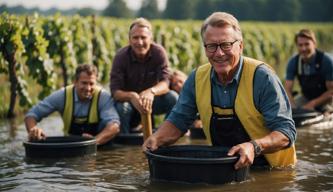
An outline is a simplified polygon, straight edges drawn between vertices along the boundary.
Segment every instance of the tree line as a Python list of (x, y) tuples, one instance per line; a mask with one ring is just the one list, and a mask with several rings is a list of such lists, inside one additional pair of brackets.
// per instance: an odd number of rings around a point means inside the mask
[(0, 5), (0, 12), (8, 12), (14, 14), (30, 14), (34, 12), (39, 12), (45, 15), (52, 15), (59, 11), (64, 15), (71, 15), (78, 14), (82, 16), (87, 16), (92, 14), (120, 18), (125, 18), (144, 17), (150, 19), (171, 19), (180, 20), (197, 19), (202, 20), (215, 11), (224, 11), (234, 14), (239, 20), (246, 21), (292, 21), (329, 22), (333, 22), (333, 13), (331, 9), (333, 6), (333, 0), (167, 0), (166, 6), (164, 10), (158, 10), (158, 0), (143, 0), (141, 7), (138, 11), (134, 11), (128, 8), (125, 0), (109, 0), (109, 3), (104, 10), (96, 10), (91, 8), (73, 9), (62, 11), (54, 8), (44, 11), (40, 10), (37, 8), (27, 9), (21, 6), (13, 7), (8, 7), (4, 5)]

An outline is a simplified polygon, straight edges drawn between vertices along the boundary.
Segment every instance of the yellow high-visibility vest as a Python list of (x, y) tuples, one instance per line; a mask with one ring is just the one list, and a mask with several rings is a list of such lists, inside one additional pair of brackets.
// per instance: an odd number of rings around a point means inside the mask
[[(255, 107), (253, 95), (253, 83), (255, 71), (258, 66), (265, 63), (260, 61), (246, 57), (243, 57), (243, 67), (241, 73), (239, 84), (235, 101), (235, 111), (240, 121), (251, 139), (258, 139), (268, 135), (270, 131), (264, 124), (264, 119), (261, 113)], [(209, 143), (211, 143), (210, 126), (210, 120), (212, 115), (211, 96), (211, 73), (212, 67), (209, 63), (198, 68), (196, 72), (195, 80), (196, 102), (200, 117), (203, 123), (204, 132)], [(296, 153), (295, 146), (293, 145), (285, 149), (269, 154), (264, 154), (266, 159), (272, 167), (284, 167), (296, 165)]]

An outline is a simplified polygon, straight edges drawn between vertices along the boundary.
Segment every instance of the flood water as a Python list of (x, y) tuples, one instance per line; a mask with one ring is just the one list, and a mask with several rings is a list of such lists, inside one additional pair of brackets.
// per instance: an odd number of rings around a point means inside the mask
[[(13, 121), (3, 120), (0, 123), (0, 191), (120, 191), (203, 191), (207, 192), (224, 191), (324, 191), (333, 191), (333, 125), (320, 126), (301, 129), (298, 129), (298, 134), (296, 146), (297, 150), (298, 160), (297, 167), (293, 170), (251, 170), (249, 179), (245, 182), (220, 185), (190, 184), (156, 183), (150, 181), (147, 160), (141, 150), (141, 146), (123, 146), (119, 145), (103, 150), (99, 150), (96, 156), (90, 156), (81, 158), (63, 159), (55, 161), (53, 160), (29, 160), (25, 159), (25, 152), (22, 143), (27, 137), (22, 118), (18, 118)], [(62, 135), (61, 129), (62, 123), (61, 119), (57, 116), (52, 116), (43, 120), (41, 124), (48, 136), (53, 136)], [(178, 144), (202, 143), (205, 141), (195, 140), (184, 137)]]

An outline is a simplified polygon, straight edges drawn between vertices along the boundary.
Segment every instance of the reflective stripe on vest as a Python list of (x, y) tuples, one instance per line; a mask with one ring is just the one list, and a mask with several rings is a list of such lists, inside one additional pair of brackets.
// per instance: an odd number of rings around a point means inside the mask
[[(238, 117), (251, 139), (256, 139), (261, 138), (270, 133), (269, 129), (265, 127), (263, 115), (259, 113), (255, 107), (253, 96), (253, 81), (256, 68), (264, 62), (245, 57), (244, 58), (242, 71), (235, 101), (235, 111)], [(196, 72), (195, 82), (196, 98), (196, 102), (200, 117), (203, 123), (204, 131), (207, 139), (211, 144), (211, 137), (209, 129), (210, 127), (210, 119), (212, 115), (211, 102), (211, 65), (208, 63), (198, 68)], [(264, 154), (267, 160), (272, 167), (286, 167), (295, 165), (296, 161), (296, 151), (294, 145), (290, 147), (270, 154)], [(270, 68), (270, 66), (266, 65)]]
[[(70, 85), (65, 87), (65, 104), (64, 111), (62, 115), (63, 120), (64, 124), (64, 133), (67, 135), (69, 131), (73, 118), (74, 89), (75, 89), (74, 85)], [(101, 88), (97, 86), (94, 89), (94, 91), (92, 101), (90, 105), (90, 109), (88, 115), (88, 123), (98, 123), (99, 119), (98, 108), (98, 101), (99, 93), (101, 92)]]

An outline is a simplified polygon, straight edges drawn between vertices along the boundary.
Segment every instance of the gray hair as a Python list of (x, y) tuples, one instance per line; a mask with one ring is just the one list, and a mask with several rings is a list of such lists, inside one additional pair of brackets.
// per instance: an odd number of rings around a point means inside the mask
[(224, 12), (215, 12), (212, 14), (207, 18), (206, 19), (202, 25), (201, 30), (201, 36), (204, 41), (204, 34), (209, 26), (216, 27), (220, 27), (231, 26), (234, 30), (236, 33), (237, 38), (242, 41), (243, 39), (241, 29), (238, 20), (232, 15), (228, 13)]
[(132, 29), (136, 26), (140, 27), (141, 28), (147, 28), (150, 32), (152, 36), (152, 26), (150, 22), (146, 19), (142, 17), (135, 19), (131, 24), (129, 30), (129, 36), (130, 34)]

